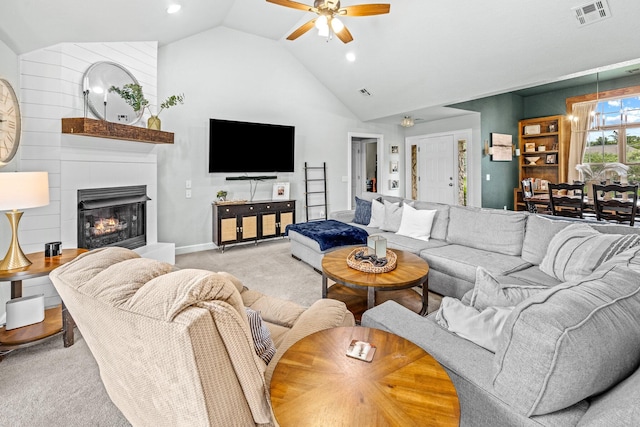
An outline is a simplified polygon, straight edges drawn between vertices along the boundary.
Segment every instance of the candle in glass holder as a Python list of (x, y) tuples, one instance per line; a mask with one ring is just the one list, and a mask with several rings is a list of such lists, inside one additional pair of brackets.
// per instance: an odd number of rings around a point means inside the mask
[(373, 236), (368, 236), (367, 241), (368, 255), (374, 255), (378, 258), (386, 258), (387, 239), (383, 237), (378, 235), (371, 235)]

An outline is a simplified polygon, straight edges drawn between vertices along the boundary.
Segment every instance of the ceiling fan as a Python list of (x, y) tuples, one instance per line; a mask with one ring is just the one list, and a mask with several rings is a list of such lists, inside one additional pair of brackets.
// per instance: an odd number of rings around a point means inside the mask
[(340, 20), (338, 16), (369, 16), (389, 13), (390, 8), (390, 4), (364, 4), (349, 6), (341, 8), (339, 0), (314, 0), (314, 5), (311, 6), (290, 0), (265, 0), (268, 2), (287, 7), (316, 13), (318, 17), (311, 20), (301, 26), (288, 36), (286, 40), (295, 40), (315, 26), (319, 30), (319, 34), (330, 38), (332, 33), (336, 35), (343, 43), (348, 43), (353, 40), (353, 36)]

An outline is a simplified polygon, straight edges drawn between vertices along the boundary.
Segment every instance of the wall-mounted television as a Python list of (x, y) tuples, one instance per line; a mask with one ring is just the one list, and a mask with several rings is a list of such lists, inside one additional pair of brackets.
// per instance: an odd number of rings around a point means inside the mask
[(209, 173), (273, 172), (294, 172), (295, 126), (214, 119), (210, 119), (209, 148)]

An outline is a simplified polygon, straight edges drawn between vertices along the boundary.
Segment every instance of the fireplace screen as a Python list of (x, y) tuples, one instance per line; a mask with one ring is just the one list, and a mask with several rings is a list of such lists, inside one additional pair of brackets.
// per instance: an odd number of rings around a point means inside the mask
[(132, 249), (146, 245), (146, 202), (151, 199), (146, 195), (146, 186), (131, 186), (129, 187), (120, 187), (78, 190), (78, 248), (85, 248), (89, 250), (106, 246), (118, 246)]

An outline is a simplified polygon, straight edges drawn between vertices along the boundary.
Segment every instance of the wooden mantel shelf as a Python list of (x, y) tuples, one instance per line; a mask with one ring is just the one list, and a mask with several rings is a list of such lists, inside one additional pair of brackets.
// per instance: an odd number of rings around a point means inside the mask
[(159, 144), (174, 144), (174, 133), (150, 129), (89, 118), (62, 118), (62, 133), (125, 140), (148, 143)]

